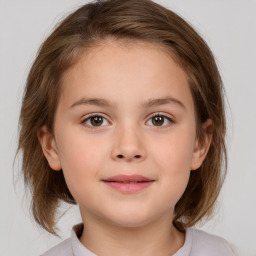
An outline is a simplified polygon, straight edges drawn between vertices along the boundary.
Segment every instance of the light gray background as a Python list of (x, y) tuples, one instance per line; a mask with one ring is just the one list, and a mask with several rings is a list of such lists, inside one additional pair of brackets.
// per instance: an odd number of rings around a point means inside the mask
[[(256, 210), (256, 149), (256, 105), (255, 101), (256, 93), (255, 75), (256, 71), (256, 19), (255, 15), (256, 7), (256, 1), (250, 0), (214, 0), (167, 0), (163, 1), (155, 1), (174, 10), (192, 24), (207, 41), (214, 53), (227, 91), (228, 113), (228, 143), (229, 165), (227, 178), (219, 200), (219, 210), (215, 218), (200, 228), (209, 232), (222, 236), (246, 252), (256, 255), (256, 226), (255, 222)], [(49, 33), (58, 20), (80, 5), (87, 2), (79, 0), (0, 0), (0, 153), (0, 190), (1, 200), (0, 223), (0, 256), (23, 255), (30, 256), (38, 255), (52, 246), (60, 242), (60, 239), (56, 238), (37, 228), (29, 214), (28, 205), (24, 197), (24, 191), (21, 178), (16, 184), (16, 192), (14, 188), (12, 165), (17, 144), (17, 125), (23, 88), (27, 74), (36, 52), (41, 42)], [(69, 236), (72, 225), (80, 221), (78, 210), (75, 206), (60, 221), (60, 233), (63, 239)], [(16, 173), (19, 167), (17, 163), (14, 168)]]

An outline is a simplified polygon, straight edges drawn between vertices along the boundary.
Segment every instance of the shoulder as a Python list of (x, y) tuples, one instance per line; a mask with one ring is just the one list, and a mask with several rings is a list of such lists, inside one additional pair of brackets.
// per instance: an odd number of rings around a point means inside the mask
[(54, 256), (58, 255), (65, 256), (73, 256), (71, 241), (71, 239), (69, 238), (60, 243), (54, 247), (42, 254), (41, 256)]
[(235, 256), (235, 254), (226, 240), (218, 236), (210, 234), (204, 231), (191, 228), (189, 228), (188, 231), (192, 236), (193, 244), (191, 254), (191, 256), (197, 255), (196, 256), (202, 255), (213, 256)]

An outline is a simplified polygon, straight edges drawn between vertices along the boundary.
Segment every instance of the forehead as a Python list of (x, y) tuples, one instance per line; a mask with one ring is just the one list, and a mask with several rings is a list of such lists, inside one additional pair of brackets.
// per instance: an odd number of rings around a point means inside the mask
[[(141, 58), (144, 52), (144, 56), (147, 55), (149, 61), (152, 57), (158, 60), (157, 65), (159, 65), (160, 58), (170, 60), (180, 67), (186, 73), (181, 64), (180, 60), (171, 48), (161, 43), (153, 41), (144, 41), (136, 39), (117, 39), (107, 38), (94, 43), (87, 46), (84, 50), (80, 51), (78, 55), (74, 64), (64, 72), (63, 77), (67, 78), (67, 76), (75, 70), (73, 69), (77, 69), (87, 62), (89, 65), (90, 69), (95, 68), (95, 65), (98, 65), (97, 71), (98, 75), (102, 71), (102, 65), (100, 65), (108, 62), (107, 66), (112, 60), (121, 63), (127, 63), (133, 61), (133, 65), (139, 64), (140, 59), (139, 59), (137, 54), (139, 53)], [(148, 62), (147, 64), (149, 64), (154, 62)], [(146, 59), (144, 58), (141, 61), (141, 62)], [(118, 58), (112, 58), (114, 57), (120, 57)], [(145, 65), (145, 61), (143, 64)]]
[[(154, 53), (158, 53), (159, 56), (162, 55), (162, 57), (165, 56), (165, 58), (170, 58), (175, 61), (177, 65), (178, 65), (182, 68), (180, 64), (180, 60), (171, 48), (161, 43), (153, 41), (152, 42), (148, 41), (144, 41), (136, 39), (116, 39), (108, 38), (99, 42), (84, 50), (83, 54), (80, 54), (81, 58), (86, 58), (88, 59), (96, 57), (97, 55), (101, 55), (110, 51), (112, 52), (119, 49), (119, 54), (121, 54), (121, 57), (125, 57), (125, 53), (127, 53), (127, 56), (134, 52), (140, 52), (140, 53), (144, 52), (151, 58), (149, 52)], [(128, 61), (125, 58), (124, 61)], [(79, 57), (78, 60), (79, 62)]]
[(143, 98), (144, 102), (148, 98), (160, 98), (170, 93), (174, 96), (185, 94), (185, 90), (190, 95), (190, 91), (187, 80), (187, 76), (183, 69), (178, 65), (171, 52), (167, 47), (160, 44), (138, 41), (114, 41), (109, 40), (101, 43), (83, 52), (76, 63), (68, 70), (64, 73), (62, 81), (62, 97), (77, 100), (78, 94), (94, 96), (98, 96), (99, 98), (110, 97), (115, 100), (130, 97), (134, 102)]

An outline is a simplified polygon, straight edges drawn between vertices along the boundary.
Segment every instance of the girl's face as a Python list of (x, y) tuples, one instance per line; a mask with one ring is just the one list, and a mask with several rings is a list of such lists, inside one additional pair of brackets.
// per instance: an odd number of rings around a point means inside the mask
[(163, 48), (147, 43), (131, 43), (126, 45), (113, 41), (96, 47), (88, 53), (84, 53), (76, 64), (64, 74), (62, 81), (63, 86), (56, 113), (54, 138), (44, 127), (41, 134), (40, 139), (45, 154), (51, 167), (56, 170), (62, 169), (69, 189), (75, 199), (79, 205), (83, 219), (94, 218), (123, 227), (138, 227), (159, 219), (164, 218), (170, 223), (175, 205), (182, 195), (187, 185), (191, 170), (197, 169), (201, 165), (209, 146), (211, 137), (204, 139), (205, 143), (198, 141), (196, 137), (196, 123), (194, 104), (185, 73), (166, 52)]

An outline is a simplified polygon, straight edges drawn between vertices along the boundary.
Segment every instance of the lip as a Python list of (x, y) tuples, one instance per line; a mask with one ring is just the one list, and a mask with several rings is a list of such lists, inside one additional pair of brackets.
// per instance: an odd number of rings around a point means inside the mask
[(102, 181), (108, 186), (120, 192), (127, 194), (131, 193), (135, 193), (145, 189), (152, 185), (155, 181), (155, 180), (139, 175), (116, 175), (103, 180)]

